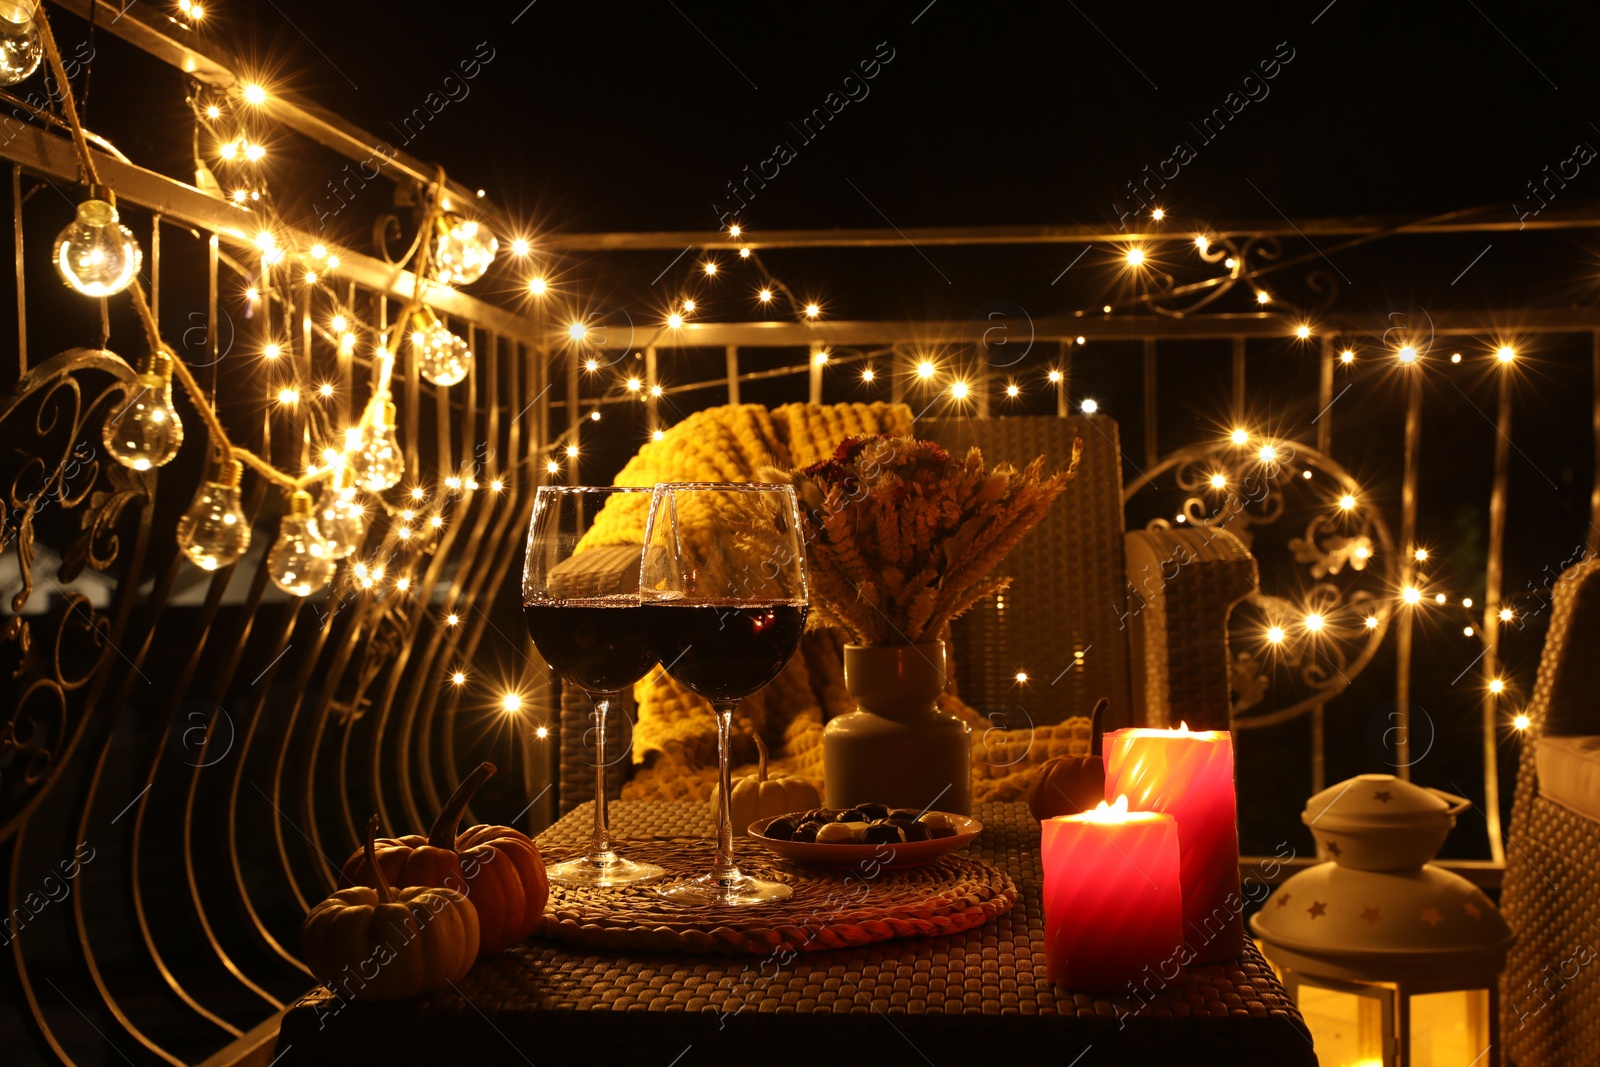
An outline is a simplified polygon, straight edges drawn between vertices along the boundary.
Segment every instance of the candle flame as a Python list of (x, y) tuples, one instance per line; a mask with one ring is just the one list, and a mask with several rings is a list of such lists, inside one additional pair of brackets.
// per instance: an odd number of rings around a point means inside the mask
[(1191, 732), (1187, 726), (1186, 721), (1180, 721), (1180, 725), (1174, 732), (1185, 735), (1189, 734)]
[(1118, 797), (1114, 804), (1109, 804), (1103, 800), (1092, 811), (1085, 813), (1086, 817), (1093, 821), (1108, 822), (1117, 821), (1128, 815), (1129, 805), (1127, 795), (1123, 794)]

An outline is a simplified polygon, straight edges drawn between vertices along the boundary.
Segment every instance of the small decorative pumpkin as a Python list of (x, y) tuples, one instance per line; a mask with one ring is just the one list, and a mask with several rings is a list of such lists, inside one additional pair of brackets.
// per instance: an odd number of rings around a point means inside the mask
[[(769, 778), (767, 773), (768, 751), (760, 735), (753, 736), (758, 749), (758, 769), (756, 775), (743, 777), (733, 781), (730, 797), (730, 808), (732, 828), (735, 835), (747, 835), (749, 825), (757, 819), (820, 807), (822, 803), (819, 791), (815, 785), (804, 779), (792, 776), (777, 776)], [(720, 785), (713, 789), (711, 804), (714, 818), (719, 811)]]
[[(477, 908), (480, 931), (480, 956), (492, 955), (527, 938), (541, 923), (549, 895), (548, 879), (537, 846), (525, 835), (511, 827), (481, 824), (456, 834), (463, 812), (477, 790), (497, 771), (493, 763), (481, 763), (459, 786), (439, 812), (427, 837), (413, 835), (377, 841), (374, 852), (381, 873), (393, 883), (442, 886), (464, 892)], [(360, 850), (345, 863), (342, 874), (353, 885), (373, 885), (372, 859)]]
[(1103, 741), (1103, 714), (1110, 704), (1107, 698), (1100, 698), (1091, 714), (1091, 754), (1083, 756), (1071, 755), (1052, 758), (1042, 765), (1028, 791), (1027, 800), (1034, 817), (1039, 820), (1091, 810), (1105, 799), (1105, 771), (1102, 753)]
[(307, 965), (317, 980), (336, 985), (342, 993), (358, 1000), (381, 1001), (402, 999), (441, 989), (465, 976), (479, 952), (478, 913), (466, 896), (452, 889), (429, 886), (391, 889), (373, 855), (378, 818), (375, 814), (369, 820), (365, 853), (376, 874), (374, 887), (360, 886), (338, 890), (311, 910), (302, 927), (302, 940)]

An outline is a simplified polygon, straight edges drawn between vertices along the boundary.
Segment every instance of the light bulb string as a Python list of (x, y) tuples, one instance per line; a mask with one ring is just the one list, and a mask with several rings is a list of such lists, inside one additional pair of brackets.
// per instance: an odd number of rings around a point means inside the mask
[[(168, 355), (172, 371), (206, 425), (220, 461), (238, 460), (288, 492), (300, 491), (330, 475), (333, 468), (325, 468), (297, 477), (285, 473), (252, 451), (231, 441), (220, 419), (188, 367), (162, 339), (141, 280), (135, 276), (128, 290), (150, 350)], [(45, 54), (60, 89), (61, 105), (79, 156), (80, 166), (87, 184), (102, 185), (48, 17), (41, 5), (36, 20)], [(446, 173), (440, 166), (421, 230), (413, 273), (416, 280), (413, 292), (396, 324), (405, 323), (422, 305), (427, 282), (425, 276), (433, 245), (431, 235), (442, 212)], [(386, 397), (389, 392), (400, 329), (394, 329), (382, 346), (377, 391)], [(115, 196), (107, 190), (113, 204)]]

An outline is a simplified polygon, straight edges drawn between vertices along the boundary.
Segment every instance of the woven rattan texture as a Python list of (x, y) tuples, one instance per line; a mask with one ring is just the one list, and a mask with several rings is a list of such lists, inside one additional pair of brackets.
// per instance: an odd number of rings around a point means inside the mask
[[(346, 1002), (323, 990), (303, 996), (283, 1018), (279, 1067), (340, 1063), (619, 1063), (631, 1055), (647, 1067), (667, 1067), (692, 1047), (682, 1063), (734, 1056), (749, 1064), (960, 1064), (1019, 1063), (1029, 1056), (1064, 1067), (1153, 1063), (1314, 1067), (1315, 1057), (1301, 1017), (1253, 945), (1236, 960), (1191, 969), (1168, 986), (1152, 979), (1148, 997), (1112, 997), (1054, 989), (1045, 979), (1037, 826), (1022, 804), (981, 804), (975, 813), (987, 829), (965, 852), (1009, 873), (1022, 893), (1015, 906), (993, 921), (952, 936), (880, 942), (836, 951), (737, 958), (579, 949), (537, 938), (477, 965), (457, 989), (399, 1005)], [(614, 825), (626, 837), (642, 826), (667, 827), (679, 834), (710, 833), (703, 806), (620, 802), (613, 807)], [(588, 809), (567, 815), (545, 840), (580, 840)]]
[(1533, 742), (1540, 735), (1600, 734), (1600, 710), (1595, 701), (1600, 681), (1600, 561), (1592, 559), (1567, 570), (1555, 587), (1554, 609), (1531, 702), (1527, 709), (1532, 724), (1523, 739), (1502, 899), (1502, 913), (1519, 938), (1509, 953), (1500, 1001), (1503, 1039), (1510, 1061), (1520, 1067), (1548, 1067), (1600, 1063), (1600, 878), (1600, 825), (1538, 794)]
[[(690, 908), (665, 901), (649, 885), (607, 889), (553, 886), (543, 936), (595, 948), (696, 953), (763, 954), (778, 951), (823, 951), (900, 937), (941, 936), (973, 928), (1010, 909), (1018, 894), (1011, 877), (984, 862), (962, 857), (945, 857), (933, 864), (901, 870), (884, 870), (874, 848), (864, 845), (860, 865), (847, 871), (814, 871), (784, 863), (756, 845), (744, 845), (737, 861), (748, 874), (790, 884), (792, 897), (758, 908)], [(705, 874), (709, 863), (709, 846), (705, 839), (655, 836), (681, 827), (682, 819), (670, 805), (655, 805), (661, 816), (633, 829), (634, 839), (616, 844), (626, 856), (662, 866), (671, 876)], [(546, 854), (552, 861), (582, 854), (582, 841), (572, 841), (570, 848), (549, 847)]]
[[(1000, 565), (999, 572), (1014, 579), (1003, 597), (985, 599), (952, 627), (956, 678), (963, 700), (995, 721), (1011, 725), (1060, 722), (1072, 716), (1087, 716), (1100, 696), (1112, 699), (1110, 726), (1131, 725), (1128, 636), (1120, 624), (1125, 594), (1121, 459), (1116, 422), (1105, 418), (1020, 417), (993, 419), (920, 419), (917, 435), (938, 441), (956, 454), (977, 446), (990, 466), (1006, 461), (1020, 467), (1043, 454), (1049, 472), (1068, 465), (1074, 439), (1082, 439), (1084, 448), (1077, 476), (1045, 517)], [(1014, 680), (1020, 666), (1037, 678), (1057, 681), (1032, 694), (1020, 691)]]

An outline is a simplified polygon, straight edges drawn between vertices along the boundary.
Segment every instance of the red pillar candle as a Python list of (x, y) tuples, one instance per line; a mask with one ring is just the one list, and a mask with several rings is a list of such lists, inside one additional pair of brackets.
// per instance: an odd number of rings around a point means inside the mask
[(1166, 813), (1176, 817), (1180, 851), (1186, 962), (1210, 962), (1235, 956), (1243, 951), (1242, 902), (1238, 866), (1239, 855), (1232, 745), (1229, 731), (1191, 731), (1182, 726), (1176, 730), (1135, 728), (1109, 732), (1104, 739), (1107, 797), (1126, 795), (1132, 809)]
[(1174, 966), (1182, 944), (1178, 836), (1174, 818), (1161, 813), (1129, 811), (1125, 797), (1114, 808), (1103, 802), (1093, 811), (1045, 819), (1041, 822), (1047, 975), (1052, 983), (1077, 990), (1127, 992), (1135, 980)]

